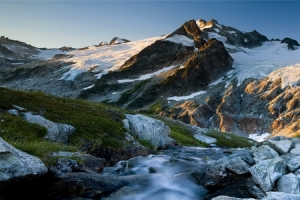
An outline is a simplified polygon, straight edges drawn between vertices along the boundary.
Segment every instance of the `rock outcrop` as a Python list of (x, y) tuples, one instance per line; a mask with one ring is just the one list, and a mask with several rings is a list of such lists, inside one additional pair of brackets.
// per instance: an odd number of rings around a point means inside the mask
[(0, 137), (0, 184), (2, 184), (16, 180), (27, 179), (29, 179), (44, 175), (48, 172), (48, 170), (41, 160), (36, 157), (30, 155), (15, 148), (6, 142)]
[(164, 148), (170, 145), (174, 145), (175, 144), (175, 140), (169, 137), (169, 136), (171, 132), (170, 128), (161, 121), (142, 115), (139, 114), (135, 115), (126, 114), (126, 120), (123, 121), (126, 129), (135, 137), (139, 140), (142, 140), (150, 142), (156, 149), (163, 148)]
[(45, 139), (47, 139), (53, 142), (58, 142), (62, 143), (67, 144), (70, 136), (75, 132), (76, 128), (72, 126), (67, 124), (55, 123), (39, 115), (35, 115), (32, 113), (28, 112), (24, 112), (18, 113), (20, 112), (16, 109), (12, 109), (8, 111), (8, 112), (15, 115), (20, 116), (25, 120), (31, 123), (35, 123), (46, 128), (48, 133), (45, 135)]

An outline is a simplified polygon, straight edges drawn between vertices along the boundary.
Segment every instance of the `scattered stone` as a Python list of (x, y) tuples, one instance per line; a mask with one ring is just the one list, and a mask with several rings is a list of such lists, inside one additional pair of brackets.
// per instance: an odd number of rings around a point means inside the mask
[(282, 140), (278, 141), (274, 140), (269, 140), (269, 145), (281, 155), (283, 154), (287, 154), (292, 148), (293, 146), (293, 142), (289, 140)]
[(300, 181), (298, 177), (292, 173), (291, 173), (284, 175), (280, 177), (277, 183), (277, 188), (279, 192), (283, 192), (293, 194), (300, 194)]
[(217, 141), (216, 139), (199, 133), (195, 134), (194, 136), (196, 139), (208, 144), (212, 144), (217, 142)]
[(249, 169), (251, 166), (247, 163), (240, 157), (236, 157), (236, 158), (231, 159), (228, 163), (226, 167), (229, 170), (235, 173), (240, 175), (243, 174), (249, 173)]
[(30, 155), (15, 148), (6, 142), (0, 137), (0, 148), (2, 149), (0, 155), (0, 184), (6, 181), (14, 180), (18, 179), (27, 178), (31, 178), (40, 176), (46, 174), (48, 170), (41, 160), (38, 158)]
[(300, 199), (300, 195), (298, 194), (291, 194), (280, 192), (267, 192), (266, 194), (268, 195), (261, 200), (298, 200)]
[(175, 144), (175, 140), (169, 137), (171, 131), (169, 127), (161, 121), (142, 115), (139, 114), (135, 115), (126, 114), (126, 117), (128, 121), (128, 123), (125, 121), (124, 123), (126, 128), (136, 137), (140, 140), (145, 140), (150, 142), (156, 149), (163, 148), (167, 146), (173, 145)]
[(263, 145), (257, 148), (253, 148), (252, 150), (253, 152), (254, 159), (256, 162), (256, 163), (262, 160), (272, 159), (275, 158), (279, 157), (278, 153), (270, 147), (267, 145)]
[(250, 172), (254, 181), (258, 184), (259, 184), (261, 188), (264, 192), (271, 191), (274, 189), (275, 185), (275, 181), (283, 175), (286, 174), (286, 168), (283, 159), (279, 157), (271, 159), (261, 161), (256, 164), (249, 169)]
[(299, 169), (300, 167), (300, 155), (298, 155), (294, 157), (289, 160), (286, 165), (287, 165), (288, 169), (292, 172), (293, 172)]
[(76, 128), (72, 126), (67, 124), (55, 123), (46, 119), (43, 117), (39, 115), (35, 115), (31, 113), (27, 112), (28, 113), (23, 113), (22, 116), (25, 120), (31, 123), (36, 123), (46, 128), (48, 132), (45, 138), (53, 142), (58, 142), (62, 143), (67, 144), (70, 136), (71, 135), (75, 132)]

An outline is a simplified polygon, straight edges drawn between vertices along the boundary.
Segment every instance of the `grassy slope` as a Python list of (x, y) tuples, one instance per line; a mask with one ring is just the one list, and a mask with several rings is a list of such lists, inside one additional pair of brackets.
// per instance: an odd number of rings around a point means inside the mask
[[(124, 132), (122, 120), (124, 117), (124, 111), (118, 108), (102, 104), (75, 99), (60, 98), (44, 94), (40, 92), (23, 92), (0, 87), (0, 136), (5, 140), (19, 149), (41, 158), (47, 164), (55, 162), (49, 157), (49, 153), (61, 150), (72, 151), (79, 151), (83, 145), (95, 146), (110, 147), (117, 149), (122, 147), (124, 143)], [(43, 140), (47, 132), (45, 128), (38, 125), (29, 123), (25, 121), (20, 117), (8, 114), (7, 110), (12, 109), (14, 105), (20, 106), (36, 114), (41, 115), (54, 122), (69, 124), (76, 127), (76, 131), (71, 137), (68, 145), (53, 143)], [(170, 121), (156, 116), (149, 116), (163, 121), (171, 128), (171, 137), (174, 138), (179, 145), (190, 146), (200, 146), (204, 147), (208, 145), (197, 140), (192, 136), (186, 128)], [(230, 138), (223, 133), (215, 132), (211, 132), (207, 134), (218, 139), (217, 145), (221, 146), (236, 147), (242, 147), (254, 145), (247, 139), (236, 136), (230, 134)], [(140, 141), (146, 146), (151, 147), (147, 141)]]
[[(124, 118), (123, 113), (117, 110), (103, 104), (93, 103), (81, 100), (61, 98), (48, 95), (38, 92), (24, 92), (1, 88), (0, 89), (0, 135), (5, 140), (18, 148), (43, 159), (50, 152), (61, 150), (78, 151), (82, 145), (89, 143), (96, 145), (100, 145), (105, 147), (109, 146), (114, 148), (118, 148), (122, 147), (125, 135), (124, 135), (122, 119)], [(47, 132), (46, 129), (36, 124), (29, 124), (20, 117), (14, 116), (7, 113), (7, 110), (12, 109), (14, 105), (20, 106), (36, 114), (41, 115), (54, 122), (69, 124), (76, 127), (76, 131), (70, 138), (69, 145), (56, 144), (46, 141), (43, 138)]]

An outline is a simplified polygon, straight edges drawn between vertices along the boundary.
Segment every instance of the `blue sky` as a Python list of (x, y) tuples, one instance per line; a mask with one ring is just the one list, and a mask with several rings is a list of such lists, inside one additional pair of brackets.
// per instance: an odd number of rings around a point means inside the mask
[(233, 27), (246, 32), (256, 30), (270, 39), (275, 38), (283, 39), (285, 37), (290, 37), (300, 42), (300, 1), (185, 1), (117, 1), (73, 1), (69, 0), (63, 1), (16, 1), (12, 0), (6, 1), (0, 0), (0, 34), (15, 40), (19, 40), (38, 47), (45, 47), (49, 48), (65, 46), (82, 47), (100, 43), (102, 41), (110, 41), (113, 37), (118, 36), (134, 41), (151, 37), (167, 34), (175, 30), (185, 22), (191, 19), (202, 19), (206, 20), (215, 19), (221, 24)]

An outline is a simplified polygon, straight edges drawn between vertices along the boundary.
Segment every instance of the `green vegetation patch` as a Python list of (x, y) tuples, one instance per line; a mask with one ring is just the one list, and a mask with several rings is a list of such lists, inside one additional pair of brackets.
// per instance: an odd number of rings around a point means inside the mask
[(151, 116), (149, 117), (155, 118), (162, 121), (171, 129), (171, 133), (170, 137), (177, 141), (176, 142), (176, 143), (183, 146), (195, 146), (206, 147), (209, 146), (205, 143), (198, 140), (194, 138), (193, 134), (189, 132), (187, 128), (179, 124), (180, 123), (173, 122), (158, 116)]
[(61, 149), (57, 148), (52, 142), (53, 146), (46, 149), (46, 145), (42, 146), (48, 142), (43, 139), (47, 132), (45, 128), (38, 125), (29, 123), (25, 121), (20, 117), (12, 115), (7, 113), (7, 110), (12, 109), (14, 104), (15, 105), (22, 107), (36, 114), (38, 114), (53, 122), (69, 124), (75, 127), (76, 129), (75, 133), (70, 137), (69, 146), (74, 150), (79, 149), (87, 144), (92, 144), (89, 146), (97, 146), (119, 148), (123, 147), (125, 135), (123, 129), (123, 125), (122, 121), (125, 117), (123, 112), (112, 107), (104, 104), (95, 103), (77, 99), (60, 98), (44, 94), (40, 92), (24, 92), (2, 88), (0, 88), (0, 137), (13, 145), (20, 147), (20, 149), (39, 157), (40, 155), (45, 155), (34, 150), (35, 146), (39, 146), (47, 152), (51, 150), (65, 150), (64, 145), (58, 143), (58, 147), (62, 147)]
[(206, 135), (217, 139), (217, 141), (216, 145), (222, 147), (238, 148), (247, 147), (251, 147), (255, 145), (257, 143), (254, 140), (242, 137), (229, 133), (222, 132), (216, 131), (210, 131), (206, 133)]

